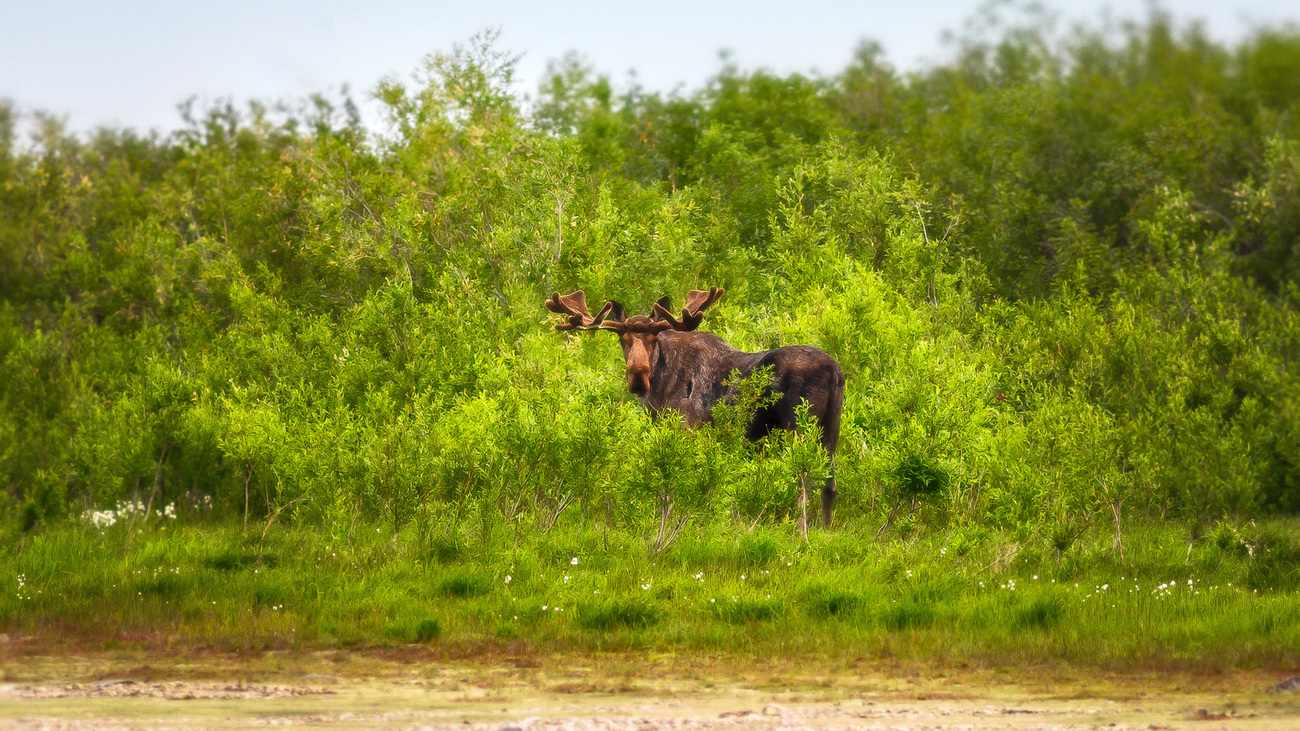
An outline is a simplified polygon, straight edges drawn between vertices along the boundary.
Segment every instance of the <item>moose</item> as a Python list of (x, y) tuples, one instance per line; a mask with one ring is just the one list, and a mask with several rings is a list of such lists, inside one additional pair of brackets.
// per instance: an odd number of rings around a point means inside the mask
[[(718, 301), (726, 290), (712, 286), (708, 291), (690, 290), (679, 320), (672, 313), (671, 297), (665, 295), (653, 305), (652, 315), (629, 316), (618, 302), (609, 299), (595, 316), (589, 314), (583, 289), (562, 296), (555, 292), (545, 303), (545, 308), (566, 318), (555, 325), (557, 330), (608, 331), (618, 334), (626, 364), (627, 387), (655, 417), (666, 409), (679, 413), (689, 427), (711, 421), (714, 404), (735, 396), (733, 372), (744, 378), (765, 365), (772, 367), (775, 402), (756, 411), (746, 429), (747, 438), (756, 442), (774, 429), (795, 429), (797, 406), (806, 399), (809, 414), (817, 419), (822, 429), (822, 446), (832, 458), (837, 448), (845, 382), (841, 368), (830, 355), (812, 346), (794, 345), (753, 353), (739, 351), (714, 334), (697, 331), (705, 309)], [(833, 470), (821, 489), (822, 523), (830, 527), (836, 484)]]

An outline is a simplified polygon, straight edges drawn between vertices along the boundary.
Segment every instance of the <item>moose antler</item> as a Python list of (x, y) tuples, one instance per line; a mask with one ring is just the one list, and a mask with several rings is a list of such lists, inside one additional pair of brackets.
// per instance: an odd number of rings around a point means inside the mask
[(622, 306), (614, 300), (606, 301), (602, 308), (594, 317), (588, 312), (584, 290), (578, 290), (567, 295), (552, 294), (543, 304), (550, 311), (564, 316), (565, 320), (555, 324), (556, 330), (580, 330), (584, 331), (609, 330), (620, 333), (630, 331), (655, 333), (669, 329), (685, 332), (696, 330), (703, 320), (703, 311), (719, 299), (725, 292), (723, 288), (712, 287), (708, 290), (692, 290), (688, 293), (686, 305), (679, 320), (670, 313), (671, 298), (665, 295), (653, 305), (654, 318), (639, 316), (628, 319)]
[(657, 319), (665, 321), (676, 331), (693, 331), (701, 324), (704, 310), (719, 299), (725, 292), (724, 288), (712, 287), (708, 291), (700, 290), (691, 290), (687, 296), (687, 305), (683, 308), (681, 320), (676, 319), (670, 312), (671, 300), (667, 295), (655, 303), (653, 308)]
[(584, 290), (578, 290), (567, 295), (553, 294), (544, 304), (549, 311), (566, 316), (566, 321), (555, 324), (556, 330), (571, 330), (575, 329), (587, 331), (601, 329), (619, 330), (617, 323), (605, 323), (604, 318), (614, 311), (615, 320), (622, 320), (622, 308), (615, 302), (608, 300), (594, 318), (588, 313)]

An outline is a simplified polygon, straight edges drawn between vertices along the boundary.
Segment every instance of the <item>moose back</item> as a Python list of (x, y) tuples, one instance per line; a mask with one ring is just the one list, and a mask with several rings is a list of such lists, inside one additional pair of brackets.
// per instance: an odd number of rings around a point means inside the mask
[[(711, 421), (713, 407), (719, 400), (734, 397), (735, 387), (727, 384), (733, 371), (745, 378), (758, 368), (771, 365), (777, 400), (756, 412), (747, 428), (747, 438), (757, 441), (774, 429), (795, 429), (796, 408), (803, 399), (809, 403), (809, 414), (817, 419), (822, 429), (822, 445), (831, 458), (837, 449), (845, 379), (837, 362), (825, 352), (810, 346), (794, 345), (753, 353), (739, 351), (711, 333), (695, 331), (703, 319), (703, 311), (721, 297), (725, 290), (714, 287), (707, 291), (691, 290), (679, 320), (671, 312), (671, 300), (666, 295), (653, 305), (652, 315), (627, 316), (621, 304), (608, 300), (596, 315), (589, 314), (582, 289), (562, 296), (557, 293), (545, 302), (546, 309), (566, 317), (555, 327), (560, 330), (609, 331), (618, 335), (624, 356), (628, 389), (655, 415), (668, 408), (681, 414), (689, 426)], [(821, 489), (823, 525), (830, 525), (836, 487), (834, 470)]]

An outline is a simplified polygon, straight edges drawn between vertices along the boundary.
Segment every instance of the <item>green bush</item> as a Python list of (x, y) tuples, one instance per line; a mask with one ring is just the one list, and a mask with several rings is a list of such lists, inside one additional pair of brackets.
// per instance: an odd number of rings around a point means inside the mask
[(440, 620), (436, 618), (427, 618), (420, 621), (416, 626), (413, 639), (416, 643), (427, 643), (436, 639), (442, 634), (443, 630)]
[(1016, 610), (1015, 617), (1015, 625), (1019, 628), (1047, 628), (1052, 626), (1059, 620), (1064, 608), (1062, 604), (1058, 599), (1050, 598), (1038, 598), (1027, 606)]
[[(46, 121), (31, 146), (14, 143), (15, 110), (0, 105), (0, 508), (15, 536), (68, 520), (108, 535), (94, 515), (124, 504), (147, 506), (147, 520), (210, 525), (234, 522), (251, 533), (304, 522), (324, 527), (337, 554), (360, 523), (419, 538), (424, 559), (453, 565), (481, 531), (499, 546), (526, 531), (548, 534), (575, 516), (581, 529), (636, 530), (665, 561), (688, 526), (753, 526), (733, 557), (742, 566), (768, 566), (783, 545), (764, 537), (800, 518), (799, 495), (834, 468), (840, 487), (836, 516), (895, 527), (898, 538), (968, 526), (1048, 539), (1065, 555), (1068, 536), (1050, 527), (1166, 519), (1233, 523), (1300, 508), (1295, 232), (1299, 230), (1296, 33), (1266, 29), (1229, 48), (1157, 14), (1112, 36), (1085, 28), (1056, 46), (1031, 22), (960, 40), (954, 61), (905, 76), (890, 71), (868, 44), (842, 74), (821, 78), (724, 69), (704, 91), (672, 97), (614, 86), (572, 59), (557, 66), (532, 112), (511, 93), (511, 57), (484, 40), (431, 57), (412, 84), (386, 80), (375, 94), (391, 125), (382, 133), (365, 128), (352, 100), (319, 97), (299, 115), (226, 105), (186, 110), (186, 128), (167, 138), (111, 130), (79, 138)], [(736, 428), (769, 391), (757, 381), (717, 411), (714, 426), (686, 432), (669, 413), (652, 420), (625, 391), (613, 337), (555, 332), (540, 304), (550, 293), (580, 288), (643, 313), (658, 297), (714, 284), (728, 288), (703, 327), (750, 351), (803, 342), (831, 352), (847, 375), (843, 424), (833, 461), (805, 431), (748, 444)], [(207, 560), (217, 572), (271, 564), (261, 534)], [(470, 578), (434, 590), (475, 597), (491, 582)]]

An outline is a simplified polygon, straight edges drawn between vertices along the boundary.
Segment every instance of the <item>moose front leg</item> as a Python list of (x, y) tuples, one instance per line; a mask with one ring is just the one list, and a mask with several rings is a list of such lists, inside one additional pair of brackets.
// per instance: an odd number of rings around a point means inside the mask
[(832, 467), (831, 475), (825, 482), (821, 489), (822, 517), (823, 526), (829, 528), (832, 522), (832, 512), (834, 500), (837, 493), (835, 475)]

